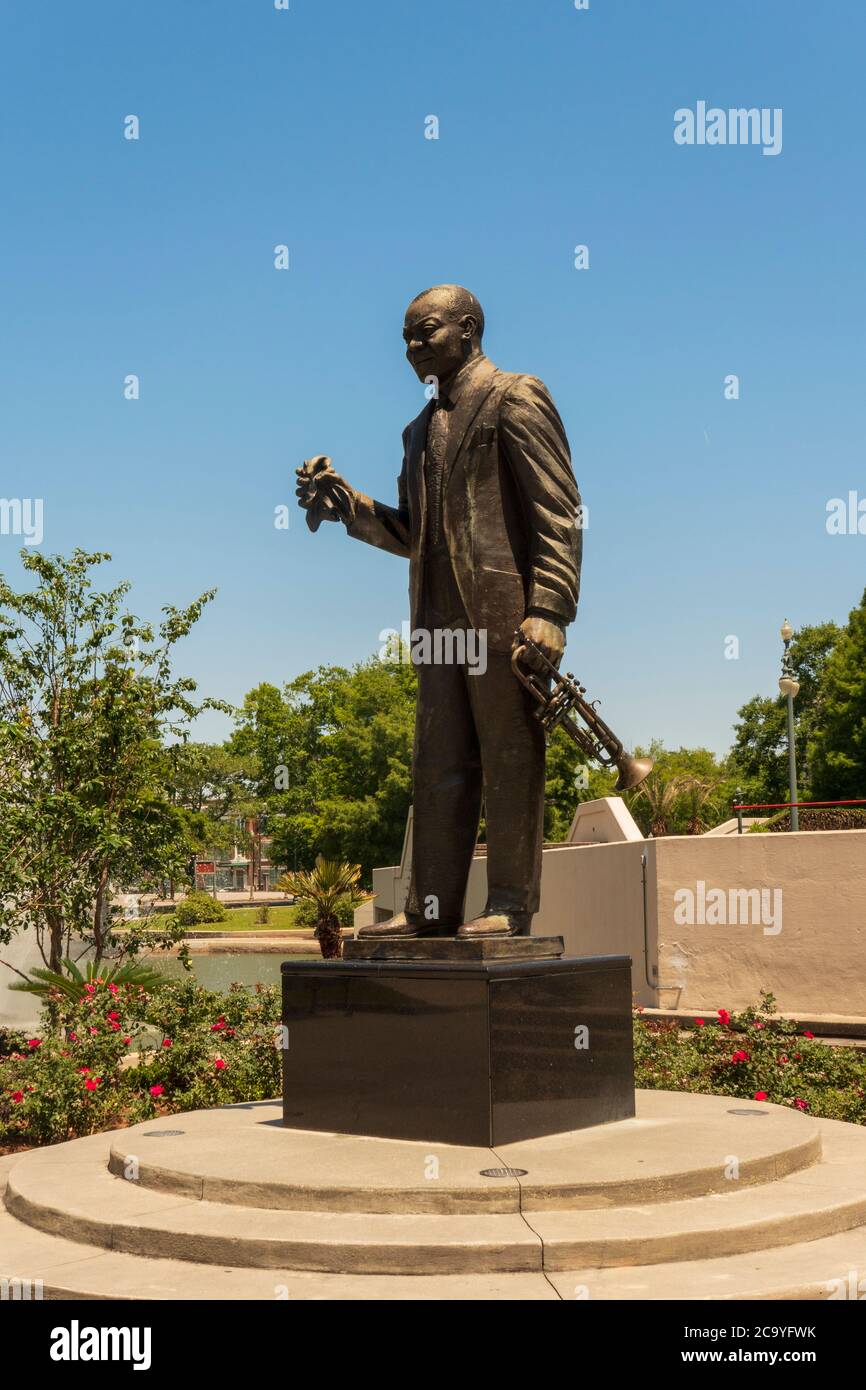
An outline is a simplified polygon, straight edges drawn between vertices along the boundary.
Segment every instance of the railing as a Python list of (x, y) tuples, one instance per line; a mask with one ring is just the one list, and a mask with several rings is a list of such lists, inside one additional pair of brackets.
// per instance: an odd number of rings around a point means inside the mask
[(866, 799), (852, 799), (829, 801), (804, 801), (773, 803), (744, 803), (734, 799), (731, 804), (737, 816), (738, 826), (738, 834), (743, 834), (743, 814), (744, 810), (761, 809), (811, 808), (818, 807), (853, 806), (866, 806)]

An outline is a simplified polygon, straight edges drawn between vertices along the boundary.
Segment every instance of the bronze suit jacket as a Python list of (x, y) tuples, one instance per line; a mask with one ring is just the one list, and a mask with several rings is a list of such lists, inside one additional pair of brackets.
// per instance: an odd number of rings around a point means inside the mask
[[(467, 616), (475, 630), (486, 630), (489, 650), (509, 651), (515, 630), (530, 611), (553, 615), (565, 625), (574, 619), (579, 591), (582, 535), (577, 514), (580, 502), (563, 425), (545, 384), (531, 376), (501, 372), (485, 356), (468, 363), (455, 380), (443, 476), (443, 532)], [(428, 422), (434, 404), (430, 401), (403, 433), (404, 455), (396, 509), (356, 493), (355, 519), (346, 527), (350, 535), (410, 560), (410, 602), (413, 629), (423, 621), (421, 604), (426, 529), (426, 496), (424, 464)]]

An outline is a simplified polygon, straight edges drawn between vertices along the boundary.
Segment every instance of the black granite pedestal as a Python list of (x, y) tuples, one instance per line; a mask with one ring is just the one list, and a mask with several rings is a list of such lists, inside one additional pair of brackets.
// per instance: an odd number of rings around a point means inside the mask
[(284, 1057), (283, 1124), (293, 1128), (488, 1147), (627, 1118), (634, 1114), (630, 958), (614, 956), (581, 959), (436, 961), (358, 960), (284, 962), (282, 966), (283, 1022), (288, 1031)]

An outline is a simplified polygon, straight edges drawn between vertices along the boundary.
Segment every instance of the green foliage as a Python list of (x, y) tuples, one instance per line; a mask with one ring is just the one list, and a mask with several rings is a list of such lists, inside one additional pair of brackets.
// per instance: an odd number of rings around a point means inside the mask
[(634, 1019), (635, 1085), (642, 1088), (725, 1095), (749, 1100), (764, 1099), (768, 1102), (800, 1109), (816, 1116), (866, 1124), (866, 1057), (859, 1049), (831, 1047), (812, 1039), (796, 1022), (775, 1017), (773, 995), (764, 994), (758, 1007), (733, 1014), (720, 1010), (717, 1018), (686, 1029), (674, 1022), (647, 1020), (638, 1009)]
[(659, 741), (653, 741), (648, 749), (636, 748), (636, 756), (653, 756), (655, 765), (651, 774), (641, 786), (625, 798), (634, 818), (644, 834), (661, 835), (700, 834), (730, 818), (735, 785), (725, 760), (720, 760), (707, 748), (667, 750)]
[(260, 685), (248, 694), (227, 748), (237, 755), (255, 759), (260, 773), (254, 790), (268, 808), (272, 858), (282, 864), (311, 868), (317, 853), (359, 864), (367, 881), (374, 865), (392, 863), (399, 857), (411, 795), (411, 762), (416, 677), (412, 665), (373, 659), (350, 670), (326, 666), (299, 676), (280, 693), (274, 686)]
[(57, 1026), (45, 1027), (37, 1037), (6, 1037), (7, 1051), (0, 1059), (0, 1145), (13, 1147), (57, 1142), (179, 1111), (271, 1098), (280, 1093), (280, 1058), (277, 1029), (280, 1019), (280, 1001), (276, 987), (249, 991), (235, 985), (226, 995), (202, 989), (194, 980), (162, 981), (152, 993), (130, 984), (116, 985), (104, 975), (88, 985), (82, 998), (59, 1000)]
[(141, 963), (127, 961), (110, 965), (89, 961), (83, 973), (72, 959), (65, 958), (62, 963), (63, 971), (56, 972), (43, 968), (34, 969), (28, 982), (18, 981), (8, 986), (11, 990), (30, 993), (47, 1001), (64, 999), (79, 1003), (92, 992), (95, 984), (129, 987), (153, 991), (163, 980), (156, 970)]
[(236, 844), (246, 844), (248, 838), (235, 822), (244, 815), (256, 815), (262, 808), (257, 793), (259, 766), (255, 756), (236, 754), (221, 746), (198, 743), (183, 743), (171, 748), (171, 773), (169, 786), (172, 803), (180, 810), (192, 852), (199, 854), (230, 853)]
[(101, 593), (94, 590), (90, 572), (110, 556), (76, 550), (70, 559), (24, 550), (22, 563), (36, 587), (18, 593), (0, 576), (0, 941), (8, 941), (15, 930), (32, 929), (47, 967), (57, 971), (74, 935), (93, 945), (98, 960), (110, 947), (128, 944), (114, 938), (109, 905), (111, 890), (154, 888), (163, 878), (182, 875), (190, 850), (184, 819), (168, 795), (171, 759), (164, 740), (184, 736), (191, 720), (205, 707), (225, 708), (217, 701), (193, 702), (194, 681), (172, 675), (175, 645), (197, 621), (212, 592), (182, 610), (166, 605), (158, 630), (123, 609), (127, 583)]
[(176, 906), (174, 916), (178, 924), (184, 927), (194, 927), (198, 925), (225, 921), (229, 913), (220, 901), (200, 890), (191, 890)]
[[(296, 910), (295, 923), (298, 927), (306, 929), (313, 929), (317, 926), (319, 918), (319, 910), (314, 901), (309, 898), (299, 899)], [(349, 928), (353, 926), (355, 909), (358, 904), (354, 897), (340, 898), (334, 905), (333, 914), (336, 918), (341, 928)]]
[[(739, 720), (735, 727), (735, 741), (730, 758), (730, 772), (735, 785), (742, 787), (746, 802), (780, 802), (789, 800), (788, 769), (787, 700), (779, 694), (773, 697), (755, 696), (739, 709)], [(823, 685), (825, 672), (841, 632), (834, 622), (802, 627), (794, 635), (789, 650), (793, 672), (801, 687), (795, 701), (795, 741), (800, 799), (809, 799), (816, 792), (812, 777), (812, 747), (825, 716)], [(843, 795), (838, 790), (830, 795)]]
[(359, 890), (360, 866), (336, 860), (328, 860), (318, 855), (313, 870), (284, 875), (277, 887), (295, 895), (304, 904), (312, 905), (315, 912), (315, 934), (324, 958), (332, 958), (340, 955), (341, 945), (339, 912), (359, 906), (364, 900), (364, 894)]
[[(866, 828), (866, 807), (820, 807), (816, 808), (799, 808), (799, 830), (804, 831), (818, 831), (862, 829)], [(748, 833), (773, 833), (789, 831), (791, 826), (791, 814), (789, 810), (781, 810), (762, 823), (749, 827)]]
[(813, 721), (807, 732), (812, 791), (816, 799), (866, 799), (866, 591), (859, 606), (851, 611), (848, 623), (824, 664), (820, 690), (820, 718)]

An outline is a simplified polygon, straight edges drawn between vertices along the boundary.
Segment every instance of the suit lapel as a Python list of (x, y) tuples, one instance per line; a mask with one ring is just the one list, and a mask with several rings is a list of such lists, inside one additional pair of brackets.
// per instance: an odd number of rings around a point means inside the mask
[(413, 500), (413, 512), (419, 519), (419, 536), (423, 536), (426, 516), (426, 490), (424, 474), (424, 462), (428, 424), (435, 402), (431, 400), (413, 422), (409, 442), (407, 466), (409, 487)]
[(460, 395), (452, 414), (449, 424), (443, 475), (443, 488), (447, 487), (449, 479), (464, 439), (480, 407), (492, 388), (498, 374), (495, 365), (485, 358), (474, 371), (471, 381)]

